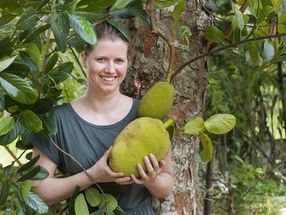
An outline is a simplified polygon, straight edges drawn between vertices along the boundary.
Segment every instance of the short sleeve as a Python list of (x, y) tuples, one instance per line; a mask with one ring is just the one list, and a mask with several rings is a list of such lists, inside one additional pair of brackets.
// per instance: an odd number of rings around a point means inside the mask
[(34, 134), (32, 138), (32, 142), (33, 146), (37, 148), (47, 156), (54, 162), (58, 165), (59, 165), (60, 161), (59, 151), (58, 149), (53, 143), (51, 139), (52, 139), (54, 139), (53, 140), (55, 144), (55, 136), (50, 137), (52, 138), (50, 139), (47, 139), (43, 138), (40, 134)]

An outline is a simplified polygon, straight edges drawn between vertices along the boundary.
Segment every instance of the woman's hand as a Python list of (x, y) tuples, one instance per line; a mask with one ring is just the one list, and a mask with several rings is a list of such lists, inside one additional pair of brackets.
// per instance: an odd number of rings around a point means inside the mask
[(154, 182), (157, 176), (162, 172), (163, 168), (165, 165), (166, 164), (164, 160), (160, 161), (157, 161), (156, 157), (152, 154), (148, 154), (150, 155), (144, 157), (144, 161), (147, 169), (147, 171), (145, 172), (141, 164), (137, 164), (137, 168), (140, 175), (140, 178), (136, 178), (132, 173), (131, 177), (134, 182), (138, 184), (142, 184), (147, 185)]
[(128, 177), (124, 176), (124, 174), (120, 172), (116, 172), (112, 171), (107, 162), (108, 160), (108, 158), (111, 152), (111, 148), (113, 147), (110, 147), (104, 154), (95, 164), (94, 166), (87, 170), (88, 174), (98, 183), (110, 182), (114, 182), (118, 184), (125, 185), (133, 183), (131, 179), (131, 177)]

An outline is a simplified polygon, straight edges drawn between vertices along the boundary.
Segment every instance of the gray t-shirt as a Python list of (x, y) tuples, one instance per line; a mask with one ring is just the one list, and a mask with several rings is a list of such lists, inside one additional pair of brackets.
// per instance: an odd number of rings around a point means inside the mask
[[(70, 154), (77, 160), (87, 169), (94, 165), (102, 156), (107, 149), (113, 144), (115, 138), (127, 124), (137, 117), (137, 112), (138, 100), (134, 99), (132, 107), (129, 113), (120, 121), (111, 125), (101, 126), (95, 125), (84, 120), (75, 112), (70, 103), (56, 106), (54, 110), (57, 128), (57, 133), (52, 138), (59, 147)], [(142, 185), (135, 184), (124, 186), (112, 183), (106, 183), (102, 185), (106, 192), (113, 191), (113, 195), (117, 197), (120, 207), (129, 215), (153, 215), (151, 204), (151, 199), (150, 194), (146, 188)], [(49, 141), (37, 135), (33, 139), (33, 145), (44, 153), (53, 161), (58, 165), (58, 169), (63, 173), (67, 173), (72, 175), (84, 171), (72, 159), (61, 152)]]

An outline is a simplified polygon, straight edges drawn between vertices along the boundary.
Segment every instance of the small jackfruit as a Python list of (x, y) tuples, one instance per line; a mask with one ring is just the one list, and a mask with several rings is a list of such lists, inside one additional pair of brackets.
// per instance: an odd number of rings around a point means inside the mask
[(146, 172), (146, 167), (144, 161), (144, 156), (148, 156), (151, 152), (154, 154), (158, 161), (164, 159), (168, 153), (170, 149), (171, 145), (170, 137), (161, 120), (156, 119), (148, 117), (142, 117), (136, 119), (127, 125), (116, 138), (109, 159), (109, 164), (112, 170), (116, 172), (122, 172), (125, 176), (129, 176), (133, 173), (136, 177), (140, 176), (140, 175), (137, 169), (137, 164), (140, 163)]
[(173, 104), (174, 96), (175, 91), (173, 85), (167, 82), (164, 82), (160, 81), (150, 88), (142, 98), (139, 103), (138, 110), (138, 116), (141, 117), (150, 117), (160, 119), (162, 119), (167, 116), (171, 109)]

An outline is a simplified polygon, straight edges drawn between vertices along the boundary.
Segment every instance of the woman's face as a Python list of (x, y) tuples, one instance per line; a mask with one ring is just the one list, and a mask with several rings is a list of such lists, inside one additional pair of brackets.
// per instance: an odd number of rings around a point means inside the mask
[(121, 39), (117, 39), (113, 41), (108, 39), (104, 39), (98, 41), (96, 45), (91, 51), (89, 55), (83, 54), (83, 62), (89, 73), (89, 87), (96, 92), (100, 93), (104, 95), (110, 94), (114, 92), (119, 92), (119, 88), (125, 77), (128, 65), (127, 53), (128, 51), (128, 44)]

